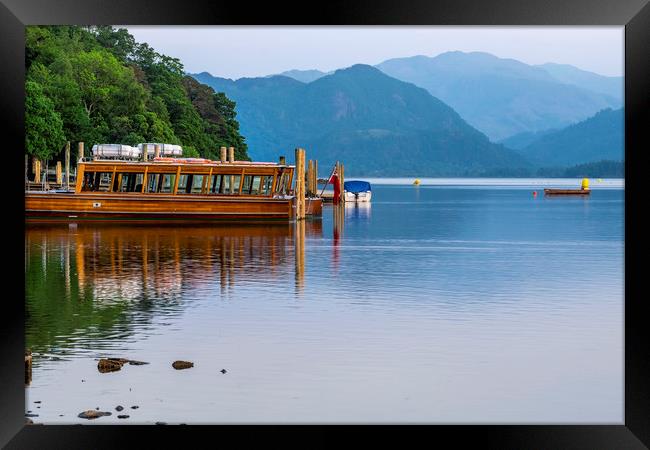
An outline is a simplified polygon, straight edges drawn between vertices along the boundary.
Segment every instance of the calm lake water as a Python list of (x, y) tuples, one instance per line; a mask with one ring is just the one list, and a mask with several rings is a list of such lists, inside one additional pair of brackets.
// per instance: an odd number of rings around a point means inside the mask
[[(26, 408), (35, 423), (57, 424), (246, 423), (623, 423), (624, 195), (622, 180), (593, 181), (590, 198), (545, 198), (539, 190), (545, 180), (510, 184), (413, 185), (375, 181), (371, 205), (347, 205), (342, 218), (326, 205), (322, 219), (290, 224), (195, 226), (175, 227), (84, 224), (27, 226), (25, 239), (26, 307), (26, 344), (34, 353), (32, 381), (26, 389)], [(119, 372), (99, 373), (96, 360), (106, 356), (146, 361), (147, 365), (125, 365)], [(98, 408), (113, 414), (90, 421), (76, 417), (81, 411)], [(176, 360), (194, 361), (194, 368), (176, 371), (170, 364)]]

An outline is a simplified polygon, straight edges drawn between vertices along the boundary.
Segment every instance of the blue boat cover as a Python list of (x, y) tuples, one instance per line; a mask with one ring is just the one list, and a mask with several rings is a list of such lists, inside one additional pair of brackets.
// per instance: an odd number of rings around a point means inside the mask
[(365, 181), (352, 180), (350, 181), (344, 181), (344, 190), (348, 192), (354, 193), (358, 193), (362, 192), (371, 191), (371, 184)]

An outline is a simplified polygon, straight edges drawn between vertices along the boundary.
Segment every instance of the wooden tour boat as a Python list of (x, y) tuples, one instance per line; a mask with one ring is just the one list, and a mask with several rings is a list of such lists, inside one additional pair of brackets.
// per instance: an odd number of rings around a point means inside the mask
[[(102, 159), (80, 159), (77, 165), (76, 181), (74, 189), (25, 191), (25, 212), (27, 221), (75, 221), (79, 220), (142, 221), (191, 221), (289, 219), (296, 217), (296, 199), (295, 190), (291, 189), (294, 176), (295, 166), (278, 163), (235, 161), (215, 161), (198, 158), (155, 157), (151, 160), (133, 161)], [(307, 198), (305, 207), (307, 215), (321, 215), (322, 203), (320, 198)]]

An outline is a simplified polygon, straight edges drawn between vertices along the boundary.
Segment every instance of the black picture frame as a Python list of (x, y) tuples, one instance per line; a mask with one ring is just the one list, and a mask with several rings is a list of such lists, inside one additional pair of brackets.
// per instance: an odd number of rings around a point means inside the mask
[[(640, 281), (642, 274), (642, 210), (637, 204), (643, 197), (642, 154), (650, 149), (648, 133), (650, 98), (650, 6), (647, 0), (510, 0), (496, 2), (466, 0), (393, 2), (386, 0), (369, 2), (331, 1), (321, 4), (218, 2), (203, 0), (172, 1), (122, 0), (0, 0), (0, 65), (0, 106), (3, 127), (4, 171), (4, 206), (10, 208), (4, 213), (3, 258), (17, 272), (6, 277), (0, 341), (3, 358), (0, 367), (0, 444), (12, 448), (107, 448), (130, 444), (135, 439), (145, 439), (147, 448), (176, 441), (188, 444), (204, 439), (217, 446), (226, 438), (234, 438), (240, 447), (255, 441), (293, 443), (311, 446), (326, 442), (332, 445), (343, 445), (353, 433), (384, 443), (402, 443), (416, 435), (432, 446), (451, 438), (455, 446), (465, 444), (493, 448), (550, 448), (629, 449), (650, 447), (650, 369), (650, 352), (645, 301)], [(24, 236), (23, 154), (17, 150), (24, 147), (24, 26), (37, 24), (200, 25), (498, 25), (625, 25), (625, 353), (625, 394), (624, 423), (617, 425), (576, 425), (422, 426), (418, 427), (260, 426), (247, 427), (237, 426), (25, 426), (24, 407), (24, 272), (19, 261), (24, 255), (20, 236)]]

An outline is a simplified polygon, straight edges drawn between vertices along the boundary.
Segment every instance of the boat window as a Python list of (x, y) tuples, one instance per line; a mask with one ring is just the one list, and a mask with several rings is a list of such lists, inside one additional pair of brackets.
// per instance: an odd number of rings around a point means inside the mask
[(287, 172), (282, 171), (277, 186), (277, 194), (284, 195), (288, 193), (289, 189), (288, 185), (289, 177), (289, 173)]
[(118, 192), (141, 192), (144, 177), (144, 173), (131, 173), (127, 172), (118, 174)]
[(201, 194), (204, 180), (208, 175), (185, 174), (181, 174), (179, 178), (179, 183), (177, 193), (182, 194), (188, 193), (189, 194)]
[(147, 176), (147, 187), (145, 192), (154, 193), (170, 193), (173, 191), (174, 183), (176, 175), (167, 173), (153, 173), (149, 172)]
[(266, 177), (262, 177), (260, 194), (265, 195), (270, 195), (271, 193), (272, 188), (273, 178), (272, 176), (264, 176)]
[(190, 193), (197, 194), (201, 194), (202, 192), (203, 183), (206, 176), (207, 175), (193, 175), (190, 189)]
[(216, 193), (222, 193), (223, 186), (222, 185), (224, 176), (220, 175), (213, 175), (212, 174), (210, 183), (208, 187), (208, 192), (213, 194)]
[(260, 191), (261, 181), (262, 177), (258, 175), (245, 175), (242, 188), (242, 194), (256, 195), (260, 195)]
[(181, 174), (179, 177), (178, 187), (177, 192), (179, 194), (183, 194), (188, 192), (190, 186), (189, 182), (191, 182), (191, 175), (185, 174)]
[(239, 194), (239, 188), (241, 181), (241, 175), (224, 175), (223, 190), (222, 194)]
[[(209, 183), (206, 188), (206, 191), (211, 194), (234, 195), (239, 194), (239, 188), (241, 181), (241, 174), (237, 175), (223, 174), (216, 174), (211, 176)], [(247, 186), (243, 186), (244, 190)]]
[(176, 174), (161, 174), (162, 179), (158, 187), (159, 188), (159, 192), (164, 193), (171, 193), (173, 192), (176, 176)]
[(111, 182), (112, 172), (85, 172), (82, 187), (82, 191), (94, 191), (105, 192), (109, 191), (111, 186)]

